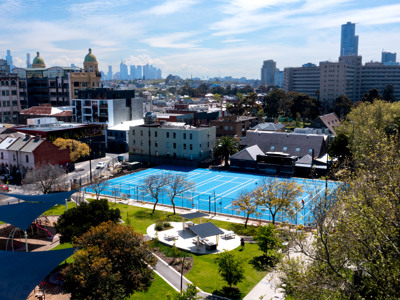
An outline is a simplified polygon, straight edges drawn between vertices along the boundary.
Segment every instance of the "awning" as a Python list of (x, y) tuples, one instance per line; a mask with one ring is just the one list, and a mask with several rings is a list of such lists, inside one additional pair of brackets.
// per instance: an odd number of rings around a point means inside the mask
[(69, 198), (75, 193), (78, 191), (74, 190), (73, 191), (69, 191), (65, 192), (48, 194), (36, 195), (11, 194), (9, 193), (0, 193), (1, 194), (19, 199), (21, 200), (33, 202), (51, 202), (55, 204), (65, 204), (65, 200)]
[(0, 279), (0, 299), (5, 300), (26, 299), (35, 287), (55, 268), (66, 259), (73, 254), (74, 250), (73, 248), (60, 250), (36, 252), (16, 252), (0, 251)]
[(199, 212), (195, 212), (193, 213), (183, 214), (179, 216), (182, 217), (186, 219), (192, 219), (206, 217), (210, 215), (203, 213)]
[(55, 205), (55, 202), (40, 203), (36, 203), (24, 202), (19, 204), (1, 205), (0, 208), (0, 220), (11, 224), (23, 230), (23, 231), (27, 230), (33, 221), (44, 212), (46, 211)]
[(190, 227), (190, 230), (201, 238), (205, 238), (211, 236), (222, 234), (224, 233), (223, 231), (212, 223), (211, 222), (207, 222), (202, 224), (196, 225)]

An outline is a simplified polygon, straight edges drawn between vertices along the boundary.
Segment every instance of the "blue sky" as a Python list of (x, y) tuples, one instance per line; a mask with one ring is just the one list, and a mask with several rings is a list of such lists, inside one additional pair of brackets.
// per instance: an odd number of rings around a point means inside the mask
[(260, 70), (263, 60), (272, 59), (276, 61), (279, 68), (298, 66), (308, 62), (317, 64), (321, 61), (337, 61), (339, 54), (341, 25), (349, 21), (356, 23), (356, 33), (359, 37), (359, 54), (363, 56), (363, 62), (380, 61), (382, 50), (400, 53), (400, 1), (388, 0), (373, 1), (367, 0), (237, 0), (204, 1), (198, 0), (167, 0), (163, 1), (145, 0), (94, 0), (88, 1), (66, 0), (0, 0), (0, 55), (4, 59), (7, 48), (11, 50), (15, 66), (25, 66), (26, 52), (30, 52), (32, 59), (38, 50), (48, 66), (68, 66), (73, 63), (80, 67), (90, 46), (99, 61), (100, 70), (106, 71), (108, 65), (112, 65), (114, 73), (119, 71), (119, 63), (124, 60), (127, 65), (148, 63), (162, 69), (164, 78), (170, 73), (186, 77), (194, 76), (206, 79), (215, 76), (226, 76), (260, 78)]

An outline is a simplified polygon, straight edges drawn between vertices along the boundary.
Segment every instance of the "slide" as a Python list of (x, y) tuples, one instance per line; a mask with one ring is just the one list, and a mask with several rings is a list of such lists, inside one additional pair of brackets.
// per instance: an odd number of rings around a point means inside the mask
[(43, 227), (42, 227), (37, 223), (35, 223), (36, 227), (45, 231), (49, 236), (50, 237), (51, 237), (52, 239), (53, 235), (50, 231)]

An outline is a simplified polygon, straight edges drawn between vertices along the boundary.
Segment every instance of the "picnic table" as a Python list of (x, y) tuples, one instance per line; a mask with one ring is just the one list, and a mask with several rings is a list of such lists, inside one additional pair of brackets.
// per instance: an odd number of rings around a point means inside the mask
[(234, 238), (235, 238), (235, 233), (232, 231), (227, 231), (223, 234), (221, 234), (221, 238), (227, 239)]

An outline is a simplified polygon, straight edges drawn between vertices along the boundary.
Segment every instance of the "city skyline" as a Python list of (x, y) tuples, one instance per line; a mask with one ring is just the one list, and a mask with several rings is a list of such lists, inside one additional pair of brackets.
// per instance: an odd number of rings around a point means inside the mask
[(332, 0), (322, 2), (317, 0), (251, 1), (238, 0), (209, 2), (193, 0), (147, 1), (110, 0), (100, 1), (70, 1), (61, 3), (52, 1), (7, 0), (0, 3), (0, 9), (3, 13), (0, 22), (3, 29), (0, 35), (0, 55), (5, 58), (6, 50), (11, 50), (14, 65), (26, 67), (26, 53), (35, 54), (38, 50), (48, 66), (68, 66), (72, 64), (81, 67), (88, 48), (92, 48), (99, 62), (99, 69), (107, 74), (109, 64), (117, 71), (122, 60), (129, 66), (150, 64), (163, 70), (163, 78), (169, 74), (206, 79), (217, 75), (260, 79), (260, 67), (264, 60), (273, 59), (279, 68), (300, 66), (309, 62), (317, 64), (321, 61), (337, 61), (340, 54), (340, 41), (341, 25), (349, 22), (356, 23), (356, 33), (359, 37), (359, 55), (363, 55), (363, 62), (380, 60), (382, 51), (399, 52), (400, 41), (397, 37), (400, 29), (400, 4), (390, 0), (375, 2), (370, 1)]

